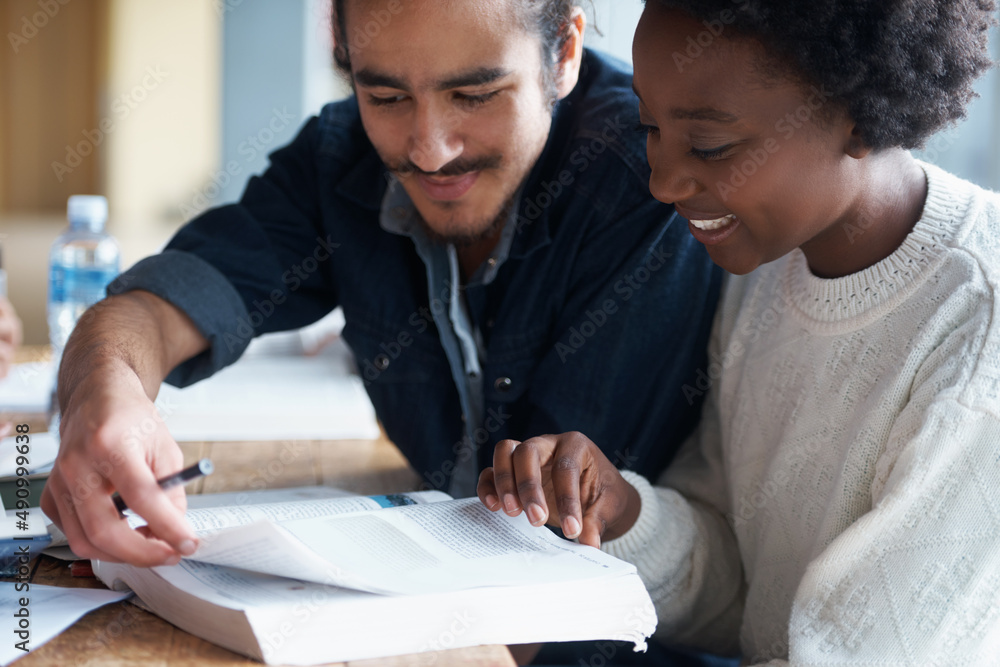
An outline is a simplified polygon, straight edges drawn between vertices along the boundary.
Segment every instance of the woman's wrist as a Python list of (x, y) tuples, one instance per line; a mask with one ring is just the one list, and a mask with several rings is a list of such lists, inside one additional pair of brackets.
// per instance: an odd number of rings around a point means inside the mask
[(626, 501), (625, 508), (619, 518), (613, 524), (608, 526), (603, 536), (602, 541), (608, 541), (620, 537), (629, 531), (635, 524), (639, 516), (642, 507), (641, 498), (635, 487), (623, 478), (622, 481), (625, 486), (626, 492)]

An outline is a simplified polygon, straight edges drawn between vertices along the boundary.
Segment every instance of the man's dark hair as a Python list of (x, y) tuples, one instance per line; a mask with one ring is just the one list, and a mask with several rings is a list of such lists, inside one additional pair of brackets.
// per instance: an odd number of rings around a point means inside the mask
[[(542, 62), (550, 67), (543, 67), (543, 75), (547, 89), (551, 89), (554, 84), (556, 72), (555, 67), (565, 53), (570, 35), (570, 17), (574, 6), (579, 3), (575, 0), (513, 0), (512, 5), (518, 8), (521, 14), (520, 19), (525, 29), (539, 36), (542, 44)], [(341, 74), (350, 79), (351, 69), (345, 13), (346, 0), (332, 0), (332, 26), (334, 37), (334, 61)], [(401, 0), (404, 8), (408, 0)]]
[(918, 148), (936, 131), (965, 116), (966, 106), (974, 96), (972, 82), (992, 65), (988, 51), (988, 30), (995, 22), (993, 0), (825, 0), (817, 3), (798, 0), (647, 0), (663, 7), (681, 10), (705, 22), (722, 22), (724, 38), (731, 29), (733, 37), (749, 37), (761, 43), (779, 65), (789, 65), (792, 78), (824, 88), (855, 122), (865, 143), (874, 150), (891, 147)]

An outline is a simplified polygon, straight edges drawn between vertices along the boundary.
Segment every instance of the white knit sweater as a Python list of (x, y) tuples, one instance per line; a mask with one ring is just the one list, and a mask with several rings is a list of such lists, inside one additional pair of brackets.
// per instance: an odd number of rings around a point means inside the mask
[[(924, 164), (930, 188), (922, 217), (904, 242), (889, 258), (862, 272), (830, 281), (812, 276), (800, 250), (727, 284), (714, 329), (710, 367), (688, 394), (710, 387), (701, 428), (655, 488), (636, 475), (626, 474), (643, 499), (640, 517), (631, 531), (603, 546), (606, 551), (636, 564), (660, 614), (657, 636), (667, 641), (741, 653), (749, 663), (808, 665), (1000, 665), (1000, 305), (1000, 197)], [(855, 244), (865, 243), (864, 230), (852, 229)]]

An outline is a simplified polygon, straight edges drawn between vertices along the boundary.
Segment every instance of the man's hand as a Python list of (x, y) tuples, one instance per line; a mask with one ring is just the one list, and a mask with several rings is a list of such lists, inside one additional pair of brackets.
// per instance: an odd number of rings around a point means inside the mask
[[(148, 566), (173, 563), (196, 550), (197, 539), (183, 515), (187, 503), (182, 486), (163, 492), (155, 480), (182, 469), (182, 453), (156, 412), (153, 402), (164, 377), (174, 366), (208, 348), (208, 342), (184, 313), (155, 295), (138, 290), (107, 298), (86, 312), (70, 336), (60, 365), (58, 387), (61, 414), (59, 455), (42, 495), (42, 509), (65, 533), (75, 553), (83, 557)], [(133, 532), (120, 516), (111, 497), (115, 490), (148, 525)]]
[(15, 349), (22, 343), (22, 325), (12, 305), (6, 297), (0, 295), (0, 378), (6, 377), (14, 362)]
[[(579, 543), (599, 547), (602, 539), (613, 539), (625, 533), (635, 522), (639, 515), (640, 499), (636, 490), (623, 479), (616, 468), (593, 442), (580, 433), (572, 432), (559, 435), (545, 435), (523, 441), (505, 440), (498, 443), (494, 452), (494, 466), (483, 471), (480, 475), (477, 492), (480, 499), (492, 512), (502, 508), (509, 516), (517, 516), (523, 509), (532, 525), (539, 526), (547, 523), (560, 526), (567, 538), (579, 538)], [(550, 515), (550, 507), (555, 507), (556, 515)]]
[[(177, 563), (180, 557), (194, 552), (198, 540), (184, 518), (186, 502), (183, 486), (164, 492), (157, 484), (157, 479), (183, 468), (183, 457), (134, 373), (125, 366), (98, 369), (76, 386), (62, 417), (60, 454), (43, 492), (41, 504), (44, 511), (65, 533), (74, 552), (82, 557), (147, 566)], [(147, 520), (148, 527), (133, 531), (114, 506), (111, 495), (116, 490), (131, 509)]]

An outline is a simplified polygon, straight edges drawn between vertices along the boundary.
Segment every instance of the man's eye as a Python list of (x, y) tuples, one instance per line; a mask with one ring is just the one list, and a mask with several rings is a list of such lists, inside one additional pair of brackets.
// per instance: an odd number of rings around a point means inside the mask
[(732, 143), (712, 149), (698, 149), (692, 147), (689, 153), (692, 157), (704, 160), (722, 160), (730, 157), (734, 146)]
[(369, 95), (369, 103), (374, 106), (388, 106), (396, 104), (405, 99), (406, 96), (400, 95), (385, 97), (381, 97), (373, 95)]
[(659, 132), (658, 127), (640, 122), (634, 126), (635, 131), (643, 133), (649, 135)]
[(474, 94), (459, 93), (455, 93), (455, 97), (465, 105), (473, 107), (479, 106), (489, 101), (499, 94), (499, 91), (492, 91), (487, 93), (472, 95)]

